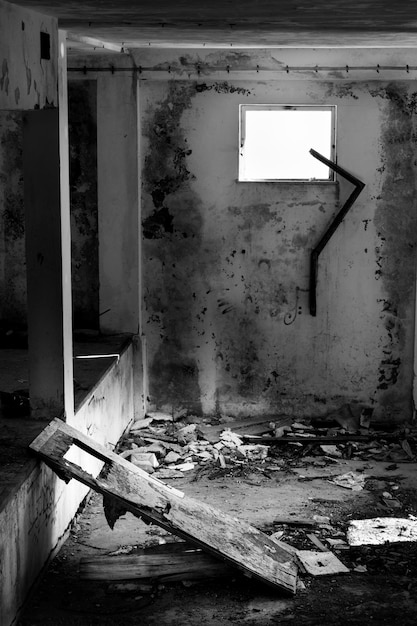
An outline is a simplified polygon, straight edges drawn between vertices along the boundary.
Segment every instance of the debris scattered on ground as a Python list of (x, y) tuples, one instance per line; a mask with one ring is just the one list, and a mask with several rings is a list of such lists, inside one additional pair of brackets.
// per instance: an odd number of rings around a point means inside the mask
[[(229, 416), (222, 417), (217, 422), (187, 414), (183, 409), (173, 413), (153, 411), (146, 414), (145, 418), (134, 422), (129, 434), (123, 445), (130, 449), (137, 448), (138, 453), (152, 453), (157, 457), (158, 466), (153, 462), (139, 464), (137, 455), (136, 462), (140, 467), (166, 479), (181, 477), (184, 471), (211, 471), (215, 478), (222, 472), (226, 475), (243, 476), (248, 469), (261, 473), (268, 478), (283, 470), (288, 471), (294, 459), (310, 454), (318, 457), (312, 464), (323, 467), (331, 463), (338, 464), (344, 459), (396, 461), (387, 467), (395, 470), (397, 462), (410, 462), (414, 461), (417, 438), (416, 430), (409, 425), (403, 425), (390, 432), (372, 428), (371, 409), (355, 404), (344, 406), (337, 412), (324, 419), (302, 423), (285, 416), (248, 418), (244, 420), (237, 420)], [(364, 489), (367, 478), (365, 474), (349, 473), (332, 478), (332, 482), (353, 491)], [(398, 500), (384, 496), (380, 501), (389, 509), (400, 508)], [(299, 480), (314, 480), (308, 476)]]
[[(380, 426), (373, 431), (369, 413), (360, 412), (352, 419), (346, 419), (344, 427), (339, 423), (319, 427), (286, 418), (253, 418), (245, 422), (226, 417), (213, 424), (204, 419), (182, 413), (176, 418), (166, 414), (166, 419), (158, 418), (158, 413), (148, 413), (143, 421), (136, 422), (122, 445), (129, 448), (121, 453), (124, 457), (139, 460), (148, 459), (157, 479), (168, 480), (183, 477), (188, 471), (196, 481), (203, 472), (211, 479), (222, 477), (232, 477), (254, 485), (265, 479), (279, 480), (289, 474), (297, 474), (296, 468), (309, 466), (309, 473), (298, 473), (298, 481), (324, 480), (352, 492), (367, 490), (374, 495), (375, 513), (397, 510), (407, 514), (398, 484), (402, 477), (397, 474), (385, 479), (366, 474), (367, 460), (386, 461), (386, 472), (396, 472), (399, 463), (409, 463), (414, 460), (417, 440), (415, 429), (408, 425), (387, 432)], [(277, 519), (267, 533), (272, 540), (282, 543), (296, 556), (301, 572), (316, 576), (348, 572), (365, 573), (369, 565), (362, 556), (351, 552), (357, 549), (366, 550), (365, 541), (354, 539), (354, 521), (346, 534), (346, 526), (336, 525), (330, 516), (317, 514), (308, 520), (285, 518)], [(354, 471), (336, 473), (349, 458), (364, 462)], [(375, 545), (388, 542), (386, 529), (382, 534), (381, 527), (374, 530), (380, 540), (371, 543)], [(166, 574), (188, 582), (180, 567), (177, 573)], [(318, 550), (309, 550), (312, 541)], [(335, 555), (343, 555), (344, 564)], [(319, 504), (321, 498), (310, 498)], [(198, 576), (205, 577), (202, 570)], [(403, 537), (408, 535), (403, 528)], [(210, 567), (205, 574), (210, 576)], [(397, 538), (391, 541), (405, 541)], [(409, 519), (416, 524), (415, 518)]]
[(338, 458), (342, 458), (343, 454), (341, 450), (335, 445), (320, 445), (320, 449), (324, 452), (325, 455), (332, 456)]
[(359, 520), (351, 520), (347, 534), (348, 543), (352, 546), (369, 545), (382, 545), (387, 543), (400, 542), (417, 542), (417, 517), (411, 516), (408, 518), (394, 518), (390, 517)]
[(147, 418), (139, 420), (138, 420), (134, 422), (130, 429), (132, 433), (138, 432), (144, 428), (146, 428), (153, 422), (153, 418)]
[(339, 486), (345, 488), (350, 489), (353, 491), (359, 491), (364, 488), (366, 479), (370, 476), (364, 473), (355, 472), (351, 471), (350, 472), (334, 477), (330, 481)]
[(150, 418), (153, 422), (153, 420), (158, 421), (169, 421), (167, 422), (173, 421), (173, 416), (170, 414), (162, 412), (148, 412), (147, 414), (147, 418)]
[[(394, 624), (397, 618), (403, 623), (403, 613), (391, 599), (402, 594), (415, 598), (417, 575), (417, 539), (395, 539), (374, 544), (350, 543), (347, 539), (350, 519), (380, 519), (385, 526), (390, 515), (398, 514), (399, 525), (411, 513), (417, 514), (416, 490), (404, 488), (410, 484), (410, 476), (416, 459), (417, 430), (414, 425), (388, 426), (372, 422), (370, 414), (362, 410), (349, 417), (350, 408), (340, 420), (304, 423), (300, 418), (274, 417), (237, 420), (227, 416), (210, 420), (191, 415), (184, 410), (169, 411), (165, 406), (161, 412), (152, 411), (134, 426), (119, 445), (120, 455), (127, 459), (144, 454), (154, 455), (158, 463), (149, 479), (180, 479), (181, 490), (188, 486), (204, 500), (208, 480), (216, 480), (215, 499), (221, 510), (223, 500), (235, 516), (241, 502), (253, 494), (251, 523), (279, 546), (284, 544), (299, 566), (295, 591), (305, 590), (292, 603), (299, 608), (304, 601), (304, 612), (276, 615), (275, 599), (273, 620), (321, 624), (325, 613), (330, 624), (335, 615), (344, 622), (363, 623), (371, 621)], [(96, 585), (107, 596), (110, 588), (128, 604), (127, 592), (131, 593), (133, 610), (137, 611), (139, 598), (145, 593), (152, 604), (157, 594), (185, 595), (196, 607), (214, 583), (209, 564), (199, 567), (198, 558), (211, 558), (194, 546), (189, 565), (175, 565), (165, 545), (175, 538), (168, 532), (148, 522), (141, 532), (145, 537), (130, 535), (133, 546), (117, 545), (129, 541), (129, 536), (115, 539), (109, 554), (103, 547), (107, 561), (93, 564), (101, 577), (96, 582), (81, 580), (83, 594), (87, 585)], [(236, 569), (222, 577), (228, 571), (222, 562), (216, 560), (215, 578), (219, 578), (219, 587), (211, 600), (216, 606), (222, 593), (229, 595), (231, 580), (238, 582), (239, 602), (235, 623), (242, 623), (242, 589), (248, 582)], [(154, 569), (148, 569), (149, 578), (143, 577), (150, 562), (141, 556), (150, 545), (155, 547)], [(91, 539), (87, 560), (80, 564), (83, 575), (99, 549)], [(205, 579), (199, 597), (183, 589)], [(293, 493), (304, 503), (293, 508)], [(262, 490), (248, 489), (246, 485), (262, 485)], [(131, 532), (131, 522), (126, 515), (126, 529)], [(179, 581), (171, 590), (163, 584)], [(214, 623), (216, 619), (211, 612), (207, 620)], [(249, 596), (253, 589), (253, 580), (249, 580)], [(72, 603), (73, 610), (79, 612), (79, 604)], [(70, 553), (79, 558), (78, 547)], [(92, 604), (94, 613), (101, 610), (96, 604)], [(68, 600), (66, 588), (63, 596), (67, 607)], [(117, 612), (127, 607), (115, 604)], [(312, 605), (316, 603), (316, 612), (312, 618)], [(259, 613), (258, 622), (267, 623)], [(114, 510), (114, 521), (121, 512)], [(269, 507), (274, 496), (274, 511)], [(417, 518), (410, 516), (407, 520), (417, 522)], [(281, 510), (280, 494), (285, 502)], [(162, 601), (171, 607), (166, 596)], [(290, 505), (284, 499), (289, 493)], [(380, 527), (373, 530), (381, 536)], [(171, 515), (167, 508), (162, 515)]]

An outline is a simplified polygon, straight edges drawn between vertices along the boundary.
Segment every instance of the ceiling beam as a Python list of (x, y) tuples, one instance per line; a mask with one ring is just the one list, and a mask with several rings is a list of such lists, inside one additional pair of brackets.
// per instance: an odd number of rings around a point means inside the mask
[(73, 32), (67, 32), (67, 41), (70, 42), (85, 45), (91, 47), (95, 49), (99, 48), (119, 53), (127, 53), (127, 51), (124, 47), (117, 44), (86, 36), (77, 34)]

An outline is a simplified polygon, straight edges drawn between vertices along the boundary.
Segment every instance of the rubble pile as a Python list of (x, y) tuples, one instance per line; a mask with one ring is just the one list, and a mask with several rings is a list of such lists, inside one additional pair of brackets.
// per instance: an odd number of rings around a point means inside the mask
[[(147, 414), (145, 418), (134, 423), (127, 438), (123, 442), (123, 456), (142, 469), (150, 473), (156, 472), (159, 478), (164, 479), (181, 477), (185, 472), (206, 466), (214, 466), (224, 469), (250, 463), (264, 464), (268, 460), (270, 471), (280, 469), (284, 462), (291, 466), (291, 459), (307, 456), (316, 456), (322, 459), (316, 463), (327, 464), (339, 459), (375, 460), (394, 463), (415, 462), (417, 434), (411, 426), (405, 425), (393, 432), (371, 429), (369, 419), (355, 422), (344, 419), (342, 425), (336, 422), (320, 423), (316, 426), (307, 423), (293, 422), (288, 418), (279, 418), (274, 421), (253, 418), (240, 422), (227, 417), (216, 424), (211, 424), (194, 416), (188, 417), (181, 416), (177, 421), (168, 413), (155, 412)], [(355, 477), (346, 477), (347, 483), (355, 481)]]
[(265, 445), (255, 443), (245, 444), (243, 439), (228, 428), (222, 431), (214, 443), (205, 439), (197, 423), (185, 424), (181, 422), (174, 422), (171, 416), (159, 413), (148, 416), (143, 420), (134, 423), (127, 438), (123, 443), (124, 450), (120, 454), (125, 458), (142, 469), (150, 473), (156, 472), (160, 479), (181, 477), (184, 472), (195, 469), (198, 465), (215, 464), (222, 468), (226, 468), (229, 463), (238, 464), (250, 461), (263, 462), (267, 457), (269, 448)]

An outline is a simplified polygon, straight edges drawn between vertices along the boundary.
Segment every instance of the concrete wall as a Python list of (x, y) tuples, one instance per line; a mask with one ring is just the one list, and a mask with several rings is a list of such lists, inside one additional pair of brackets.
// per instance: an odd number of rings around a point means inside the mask
[[(73, 313), (75, 328), (98, 328), (99, 320), (98, 230), (97, 179), (96, 81), (72, 81), (69, 86), (70, 189), (71, 195), (71, 249)], [(22, 150), (23, 123), (21, 111), (0, 111), (0, 322), (4, 323), (5, 330), (26, 326), (27, 311), (26, 292), (25, 218), (23, 191)]]
[(0, 321), (8, 321), (9, 329), (12, 323), (17, 327), (21, 325), (26, 326), (26, 274), (25, 251), (25, 219), (23, 195), (22, 146), (22, 114), (18, 111), (0, 111)]
[[(17, 6), (0, 0), (0, 110), (25, 110), (50, 106), (57, 106), (57, 70), (58, 48), (58, 28), (56, 19)], [(50, 60), (41, 58), (40, 32), (50, 37)]]
[[(416, 222), (415, 157), (415, 120), (417, 93), (415, 82), (402, 80), (404, 72), (391, 73), (391, 80), (364, 80), (348, 80), (339, 70), (318, 77), (311, 71), (285, 77), (267, 71), (257, 79), (254, 68), (265, 59), (259, 51), (211, 53), (210, 64), (218, 69), (231, 64), (231, 74), (210, 71), (201, 55), (160, 54), (135, 58), (137, 64), (150, 65), (150, 78), (140, 83), (142, 122), (144, 330), (146, 336), (150, 399), (156, 406), (184, 407), (194, 412), (235, 414), (280, 413), (309, 416), (325, 412), (346, 402), (359, 401), (375, 407), (375, 416), (401, 420), (411, 418), (413, 365)], [(320, 258), (317, 317), (310, 317), (308, 308), (309, 254), (340, 205), (337, 185), (310, 184), (237, 183), (238, 105), (242, 103), (336, 104), (338, 108), (337, 162), (364, 182), (367, 186)], [(295, 51), (292, 62), (313, 66), (312, 51)], [(367, 53), (356, 53), (350, 63), (368, 65)], [(344, 202), (352, 187), (340, 183), (340, 201)], [(247, 81), (244, 71), (233, 72), (233, 63), (247, 68)], [(201, 63), (200, 76), (194, 74), (197, 62)], [(335, 64), (330, 53), (326, 65)]]
[(135, 75), (118, 75), (112, 76), (105, 74), (97, 78), (97, 93), (98, 195), (99, 261), (100, 289), (100, 327), (103, 332), (138, 332), (139, 316), (139, 219), (140, 213), (138, 151), (138, 103), (137, 94), (138, 82)]
[[(22, 476), (21, 486), (7, 502), (2, 504), (0, 512), (0, 625), (7, 626), (13, 624), (31, 588), (45, 563), (56, 551), (64, 540), (67, 529), (88, 489), (74, 479), (67, 484), (62, 481), (45, 465), (32, 461), (25, 469), (27, 474)], [(113, 448), (134, 416), (133, 387), (133, 347), (131, 344), (122, 354), (119, 361), (113, 364), (76, 413), (70, 424), (107, 447)], [(70, 460), (82, 463), (85, 470), (96, 476), (103, 465), (97, 462), (90, 456), (80, 452)]]

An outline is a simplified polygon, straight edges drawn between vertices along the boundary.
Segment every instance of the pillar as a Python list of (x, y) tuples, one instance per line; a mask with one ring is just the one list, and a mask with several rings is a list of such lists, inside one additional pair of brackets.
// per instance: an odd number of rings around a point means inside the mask
[(58, 416), (72, 417), (74, 409), (73, 388), (71, 287), (71, 240), (70, 236), (68, 124), (65, 33), (59, 33), (59, 108), (28, 111), (24, 116), (23, 151), (24, 195), (26, 222), (27, 301), (28, 309), (29, 372), (29, 388), (32, 416), (39, 418), (50, 418)]

